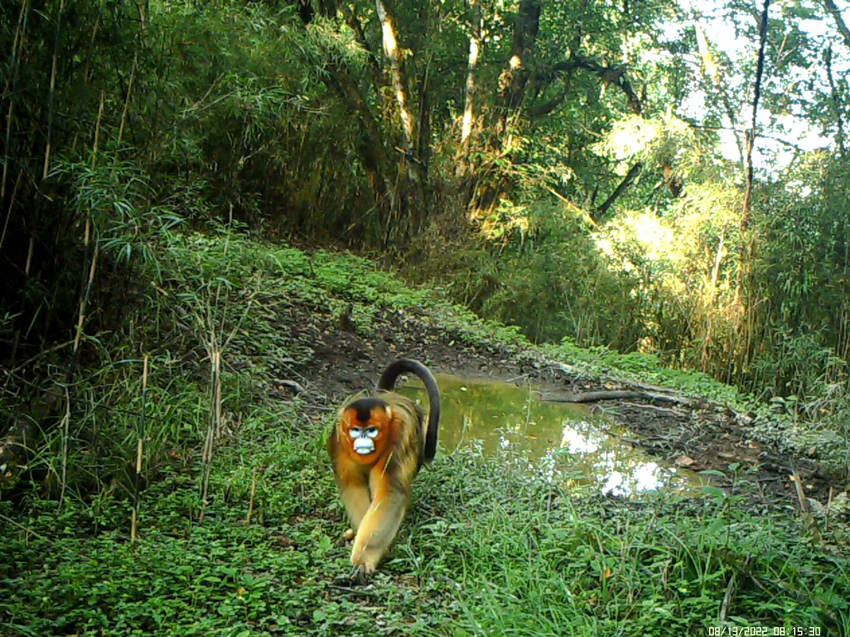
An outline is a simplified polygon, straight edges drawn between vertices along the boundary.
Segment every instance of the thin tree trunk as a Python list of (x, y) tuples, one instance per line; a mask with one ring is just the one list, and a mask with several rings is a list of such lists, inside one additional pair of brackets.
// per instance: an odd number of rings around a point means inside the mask
[[(403, 61), (404, 56), (398, 41), (395, 15), (387, 0), (376, 0), (376, 10), (382, 29), (382, 43), (384, 55), (387, 61), (393, 91), (398, 107), (403, 139), (403, 145), (397, 163), (399, 171), (397, 180), (392, 184), (389, 216), (386, 224), (385, 245), (389, 245), (393, 234), (399, 234), (406, 239), (417, 231), (426, 207), (424, 203), (424, 167), (421, 156), (417, 154), (416, 134), (414, 123), (416, 119), (410, 105), (408, 93), (408, 84)], [(420, 130), (420, 134), (428, 132)]]
[(344, 19), (354, 33), (357, 43), (368, 53), (367, 58), (371, 79), (375, 87), (380, 85), (381, 70), (378, 64), (378, 57), (375, 53), (366, 36), (361, 23), (354, 11), (352, 7), (343, 3), (341, 9)]
[(842, 106), (840, 94), (837, 90), (834, 80), (832, 68), (832, 47), (826, 49), (825, 58), (825, 63), (829, 85), (831, 90), (831, 95), (838, 131), (837, 130), (836, 140), (838, 145), (841, 158), (844, 159), (846, 154), (844, 125), (842, 114)]
[(768, 27), (768, 16), (770, 0), (764, 0), (759, 26), (759, 46), (752, 104), (752, 117), (751, 124), (745, 135), (745, 188), (740, 221), (740, 240), (734, 306), (737, 312), (737, 339), (735, 344), (734, 367), (739, 381), (748, 367), (755, 341), (755, 327), (756, 319), (751, 298), (754, 251), (754, 239), (750, 228), (751, 220), (751, 205), (754, 183), (753, 151), (757, 132), (758, 105), (760, 100)]
[(418, 141), (416, 153), (416, 160), (418, 164), (419, 176), (424, 185), (427, 182), (431, 147), (431, 124), (430, 91), (431, 59), (429, 55), (429, 60), (423, 71), (418, 95), (419, 101), (419, 112)]
[(642, 163), (637, 161), (630, 169), (620, 183), (604, 202), (596, 208), (591, 217), (595, 222), (599, 222), (606, 214), (609, 209), (618, 198), (624, 193), (641, 171), (642, 167)]
[(358, 154), (368, 179), (377, 199), (383, 198), (391, 189), (387, 176), (388, 172), (389, 160), (386, 153), (380, 128), (371, 111), (368, 103), (360, 91), (356, 82), (341, 64), (333, 62), (328, 65), (328, 73), (326, 82), (331, 86), (350, 107), (358, 119), (363, 137), (362, 141), (358, 145)]
[(13, 118), (14, 99), (18, 75), (20, 58), (23, 48), (30, 5), (28, 0), (23, 1), (21, 7), (18, 22), (14, 36), (10, 61), (11, 72), (7, 81), (3, 96), (8, 97), (9, 101), (6, 120), (3, 169), (0, 181), (0, 201), (5, 201), (6, 187), (11, 147), (11, 133)]
[(482, 29), (483, 23), (481, 7), (478, 0), (470, 0), (471, 21), (470, 19), (471, 34), (470, 34), (464, 109), (461, 131), (461, 143), (464, 149), (464, 156), (468, 153), (469, 140), (474, 124), (477, 92), (476, 75), (479, 57), (482, 45)]
[(414, 117), (410, 109), (408, 96), (403, 69), (403, 58), (398, 43), (395, 17), (389, 8), (385, 0), (376, 0), (376, 6), (377, 14), (381, 23), (383, 50), (389, 64), (389, 68), (393, 89), (399, 109), (405, 148), (403, 149), (409, 153), (413, 153), (414, 127)]
[(741, 234), (741, 244), (739, 252), (739, 264), (736, 295), (740, 300), (744, 283), (744, 272), (748, 270), (751, 265), (752, 251), (752, 242), (749, 236), (749, 228), (751, 221), (751, 203), (753, 188), (754, 172), (752, 155), (756, 136), (758, 106), (761, 93), (761, 83), (764, 70), (764, 63), (768, 26), (768, 15), (770, 0), (764, 0), (759, 29), (760, 40), (752, 106), (752, 117), (751, 126), (746, 135), (745, 159), (746, 183), (740, 224)]
[(48, 116), (46, 136), (46, 143), (43, 166), (42, 180), (46, 180), (48, 175), (51, 155), (52, 145), (53, 122), (55, 110), (55, 90), (60, 40), (62, 15), (65, 7), (65, 0), (60, 0), (56, 21), (55, 37), (50, 79), (49, 84), (48, 107)]

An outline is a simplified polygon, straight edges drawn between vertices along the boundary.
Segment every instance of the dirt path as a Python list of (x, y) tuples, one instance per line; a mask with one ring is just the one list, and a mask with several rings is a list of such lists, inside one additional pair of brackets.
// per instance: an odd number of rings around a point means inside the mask
[[(372, 386), (384, 365), (391, 359), (402, 356), (420, 359), (436, 372), (538, 383), (542, 392), (578, 393), (635, 389), (626, 384), (583, 378), (566, 366), (542, 359), (533, 352), (518, 351), (497, 345), (469, 345), (460, 335), (399, 311), (388, 310), (373, 321), (368, 336), (361, 335), (345, 316), (336, 321), (321, 318), (313, 308), (294, 305), (281, 318), (281, 328), (290, 331), (292, 338), (313, 350), (309, 364), (299, 369), (289, 368), (296, 377), (287, 379), (285, 370), (280, 378), (297, 382), (314, 400), (313, 407), (325, 413), (349, 395)], [(775, 446), (754, 440), (747, 427), (747, 416), (735, 413), (721, 405), (698, 399), (689, 404), (677, 404), (645, 397), (631, 397), (594, 402), (594, 406), (635, 434), (631, 441), (656, 456), (692, 470), (713, 470), (722, 472), (731, 479), (714, 478), (716, 484), (732, 492), (745, 491), (752, 505), (800, 507), (799, 497), (791, 475), (796, 471), (806, 496), (827, 503), (831, 479), (813, 458), (790, 457)]]

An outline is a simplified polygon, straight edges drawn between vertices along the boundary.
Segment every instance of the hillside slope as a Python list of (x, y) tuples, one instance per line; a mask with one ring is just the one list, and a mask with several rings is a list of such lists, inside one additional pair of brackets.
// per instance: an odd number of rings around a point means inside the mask
[[(0, 501), (1, 547), (9, 558), (0, 569), (0, 615), (4, 634), (64, 634), (102, 630), (121, 633), (442, 634), (660, 634), (672, 627), (692, 632), (721, 624), (818, 627), (847, 634), (850, 562), (845, 550), (848, 531), (836, 509), (828, 519), (788, 514), (798, 500), (785, 472), (794, 465), (814, 498), (828, 499), (829, 485), (812, 459), (794, 458), (766, 440), (756, 442), (750, 417), (681, 388), (706, 387), (706, 393), (735, 399), (734, 393), (700, 378), (671, 373), (680, 390), (654, 388), (665, 373), (640, 357), (531, 346), (509, 328), (486, 324), (425, 289), (411, 289), (359, 257), (260, 244), (232, 232), (219, 236), (165, 232), (136, 278), (117, 328), (86, 340), (84, 366), (66, 395), (68, 409), (45, 416), (41, 453), (9, 471), (18, 477)], [(417, 357), (437, 371), (531, 381), (556, 396), (628, 389), (647, 396), (604, 402), (653, 451), (673, 460), (687, 454), (696, 469), (712, 469), (717, 483), (700, 499), (656, 493), (625, 501), (532, 474), (512, 455), (486, 459), (472, 448), (440, 454), (414, 484), (415, 500), (393, 550), (373, 581), (362, 587), (349, 579), (348, 548), (340, 538), (345, 526), (322, 441), (340, 399), (372, 384), (383, 365), (395, 356)], [(131, 475), (139, 437), (144, 439), (144, 470), (141, 481)], [(138, 504), (138, 537), (129, 542), (133, 504)], [(41, 360), (28, 370), (32, 378), (51, 367)], [(622, 370), (607, 366), (616, 359), (628, 363)], [(61, 369), (61, 349), (49, 363)]]

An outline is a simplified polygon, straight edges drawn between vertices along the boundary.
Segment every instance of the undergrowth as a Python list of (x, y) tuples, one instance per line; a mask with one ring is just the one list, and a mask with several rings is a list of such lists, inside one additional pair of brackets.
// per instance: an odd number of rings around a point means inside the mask
[[(712, 490), (702, 499), (647, 494), (640, 502), (611, 499), (532, 476), (509, 456), (486, 459), (472, 449), (443, 454), (416, 480), (415, 501), (390, 557), (370, 586), (354, 586), (349, 579), (348, 549), (340, 539), (345, 524), (322, 444), (332, 409), (316, 386), (305, 403), (279, 382), (286, 378), (310, 385), (299, 372), (311, 358), (310, 315), (346, 320), (365, 338), (373, 333), (376, 311), (416, 308), (416, 314), (467, 344), (497, 343), (518, 355), (532, 348), (515, 329), (486, 323), (425, 289), (412, 290), (360, 257), (261, 245), (233, 231), (220, 236), (163, 229), (140, 273), (135, 303), (127, 305), (122, 329), (85, 340), (86, 362), (75, 383), (63, 387), (53, 375), (66, 420), (43, 418), (44, 444), (0, 498), (0, 545), (6, 558), (0, 566), (0, 633), (14, 635), (95, 633), (126, 634), (574, 634), (702, 634), (719, 625), (777, 627), (818, 626), (827, 634), (849, 634), (850, 565), (844, 528), (768, 511), (753, 516), (743, 502)], [(566, 343), (536, 353), (571, 363), (586, 375), (617, 375), (655, 382), (734, 401), (742, 399), (706, 378), (665, 372), (652, 358), (582, 350)], [(138, 436), (145, 437), (142, 482), (132, 476)], [(132, 497), (139, 488), (138, 537), (130, 541)], [(7, 413), (26, 409), (6, 393), (1, 404)], [(209, 430), (215, 433), (209, 457), (200, 450)], [(211, 373), (215, 353), (221, 357), (220, 375)], [(150, 369), (143, 392), (142, 371), (145, 356)], [(61, 370), (61, 350), (49, 362)]]
[(531, 477), (508, 457), (487, 459), (470, 450), (441, 455), (417, 480), (415, 503), (389, 558), (369, 587), (349, 581), (348, 547), (340, 541), (344, 518), (321, 446), (321, 423), (294, 434), (294, 422), (251, 417), (221, 450), (212, 472), (211, 497), (203, 523), (196, 520), (201, 505), (194, 473), (171, 473), (143, 494), (139, 540), (129, 543), (127, 501), (107, 496), (96, 504), (73, 498), (60, 510), (55, 501), (33, 500), (24, 516), (4, 502), (0, 545), (7, 558), (0, 569), (2, 632), (29, 635), (107, 632), (125, 634), (412, 634), (529, 635), (668, 634), (671, 629), (697, 635), (719, 626), (791, 628), (812, 625), (827, 634), (849, 634), (850, 558), (837, 547), (849, 539), (835, 531), (818, 534), (802, 520), (781, 515), (752, 516), (736, 499), (713, 493), (702, 500), (649, 495), (640, 502), (618, 501)]

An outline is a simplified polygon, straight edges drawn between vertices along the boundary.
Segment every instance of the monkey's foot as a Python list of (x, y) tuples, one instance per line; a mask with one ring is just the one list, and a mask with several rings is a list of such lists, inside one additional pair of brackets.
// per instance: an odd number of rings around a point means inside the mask
[(351, 580), (360, 584), (364, 584), (369, 581), (369, 580), (376, 570), (374, 566), (362, 564), (354, 566), (351, 575)]
[(375, 571), (382, 555), (382, 551), (367, 547), (363, 539), (358, 537), (355, 541), (352, 549), (351, 562), (355, 566), (355, 570), (359, 572), (359, 580), (371, 576)]

